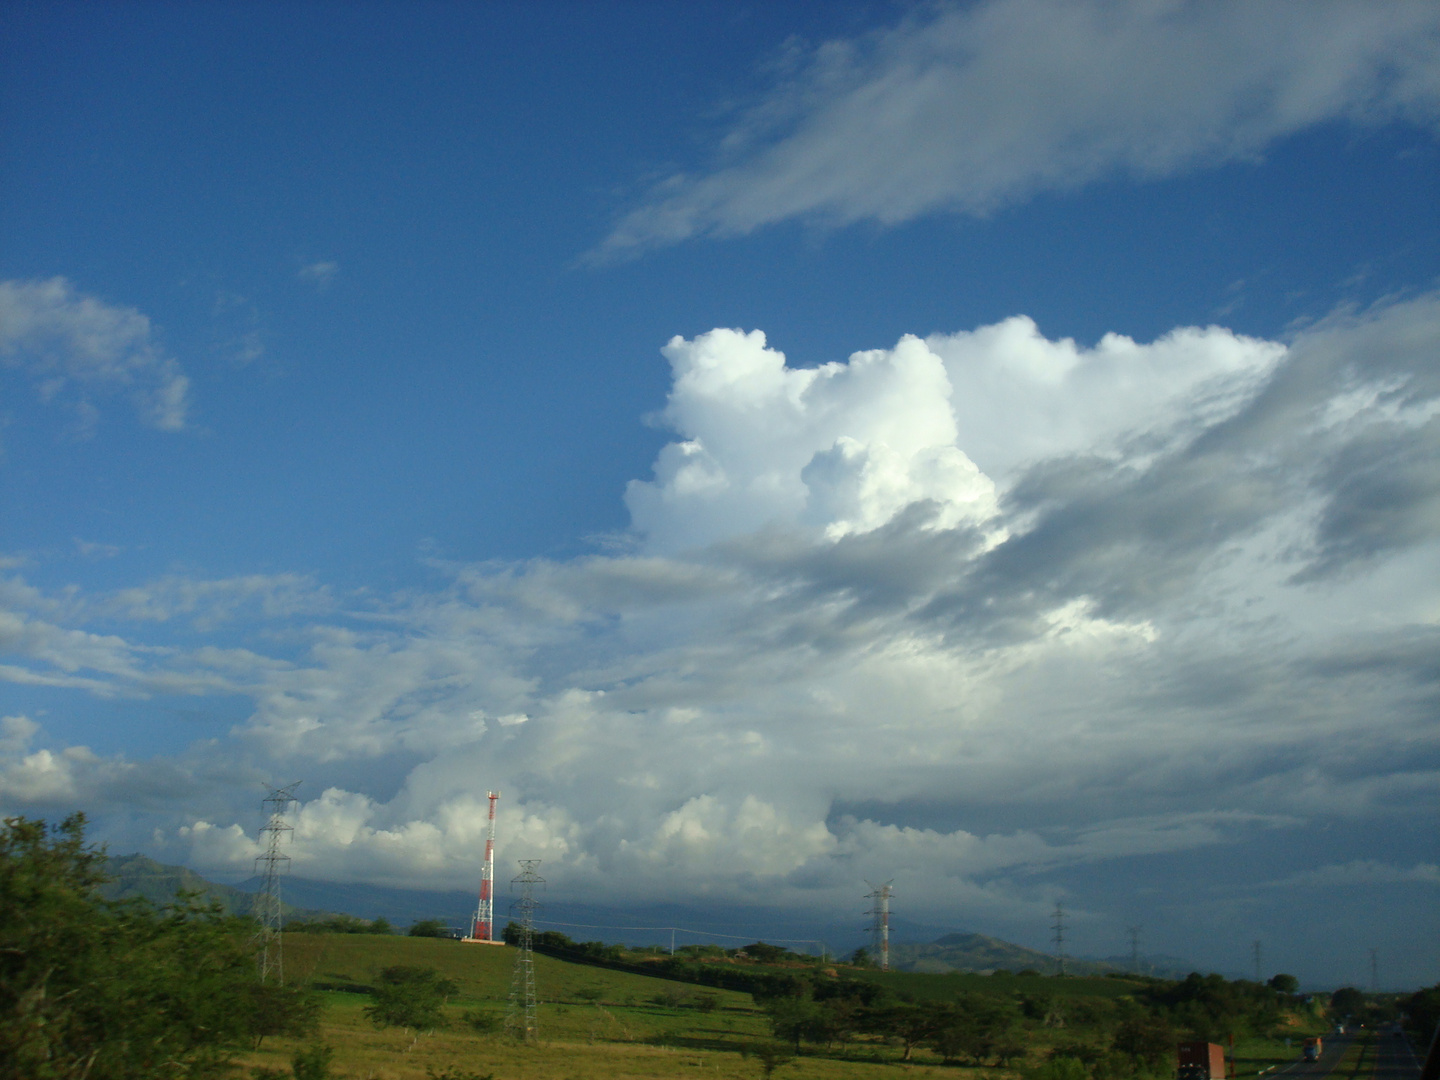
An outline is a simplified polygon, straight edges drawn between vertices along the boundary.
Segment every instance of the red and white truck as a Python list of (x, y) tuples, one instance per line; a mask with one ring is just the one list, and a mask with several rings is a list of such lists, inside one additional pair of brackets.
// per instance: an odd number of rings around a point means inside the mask
[(1178, 1063), (1177, 1080), (1225, 1080), (1227, 1072), (1224, 1048), (1219, 1044), (1194, 1042), (1196, 1043), (1179, 1043), (1178, 1048)]

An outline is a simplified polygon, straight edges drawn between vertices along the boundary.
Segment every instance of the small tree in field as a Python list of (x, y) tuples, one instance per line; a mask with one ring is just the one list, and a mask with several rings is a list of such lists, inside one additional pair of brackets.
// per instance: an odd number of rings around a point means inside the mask
[(413, 1030), (417, 1033), (444, 1025), (442, 1008), (448, 996), (456, 992), (456, 983), (440, 976), (435, 969), (397, 965), (383, 970), (371, 1001), (364, 1010), (368, 1018), (378, 1027), (399, 1027)]

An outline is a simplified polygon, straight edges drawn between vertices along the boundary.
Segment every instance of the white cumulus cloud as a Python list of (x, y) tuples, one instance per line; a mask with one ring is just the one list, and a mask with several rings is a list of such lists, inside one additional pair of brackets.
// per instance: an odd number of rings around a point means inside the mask
[(689, 341), (676, 337), (664, 349), (675, 379), (662, 421), (683, 437), (662, 449), (652, 482), (632, 481), (625, 496), (635, 526), (657, 550), (674, 550), (751, 532), (768, 524), (814, 527), (830, 539), (875, 529), (918, 500), (932, 500), (938, 508), (937, 527), (985, 523), (997, 512), (994, 487), (956, 444), (957, 430), (944, 363), (919, 339), (906, 336), (894, 349), (855, 353), (847, 362), (806, 369), (788, 368), (783, 353), (767, 347), (764, 333), (717, 329)]

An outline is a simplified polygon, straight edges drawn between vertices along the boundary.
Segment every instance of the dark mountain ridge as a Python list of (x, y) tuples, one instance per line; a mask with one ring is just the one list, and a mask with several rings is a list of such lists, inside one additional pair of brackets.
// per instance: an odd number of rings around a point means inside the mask
[[(758, 908), (726, 911), (722, 922), (714, 911), (676, 904), (654, 904), (625, 909), (559, 901), (543, 902), (537, 921), (539, 928), (560, 930), (577, 941), (600, 940), (630, 945), (715, 944), (732, 947), (760, 939), (802, 952), (818, 952), (822, 942), (833, 953), (847, 954), (870, 938), (856, 922), (839, 923), (788, 910)], [(285, 920), (321, 921), (341, 914), (363, 919), (383, 917), (401, 929), (421, 919), (436, 919), (458, 929), (466, 926), (476, 904), (474, 892), (454, 890), (415, 890), (361, 883), (333, 883), (286, 877), (281, 887)], [(1053, 955), (978, 933), (956, 932), (899, 918), (892, 922), (891, 967), (921, 973), (1013, 971), (1055, 972)], [(106, 871), (113, 877), (100, 891), (109, 899), (139, 897), (161, 906), (172, 901), (181, 889), (218, 902), (228, 914), (250, 915), (260, 882), (256, 877), (232, 886), (211, 882), (188, 868), (163, 864), (139, 853), (109, 858)], [(1067, 957), (1066, 971), (1079, 976), (1133, 971), (1129, 957)], [(1141, 957), (1140, 972), (1161, 977), (1182, 977), (1194, 968), (1176, 957)], [(497, 926), (507, 921), (509, 897), (496, 896)]]

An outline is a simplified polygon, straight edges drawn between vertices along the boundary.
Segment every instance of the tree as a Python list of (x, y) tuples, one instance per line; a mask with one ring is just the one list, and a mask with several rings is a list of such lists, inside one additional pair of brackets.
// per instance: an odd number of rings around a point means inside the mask
[(1333, 1016), (1341, 1018), (1358, 1014), (1365, 1006), (1365, 996), (1361, 991), (1353, 987), (1346, 986), (1338, 989), (1332, 993), (1330, 1000), (1330, 1009)]
[(438, 919), (424, 919), (416, 922), (411, 925), (408, 931), (408, 936), (436, 938), (448, 937), (448, 929), (445, 923)]
[(292, 1055), (292, 1074), (295, 1080), (331, 1080), (330, 1068), (335, 1052), (333, 1048), (327, 1045), (316, 1045), (298, 1050)]
[(247, 987), (247, 993), (236, 1003), (244, 1014), (247, 1033), (253, 1038), (253, 1049), (259, 1049), (266, 1036), (308, 1037), (318, 1033), (320, 1015), (323, 1003), (319, 997), (298, 987), (256, 982)]
[(909, 1061), (915, 1047), (934, 1038), (954, 1017), (954, 1010), (932, 1003), (906, 1003), (870, 1010), (862, 1021), (862, 1030), (899, 1040), (903, 1048), (902, 1060)]
[(793, 1055), (783, 1047), (770, 1044), (757, 1044), (759, 1045), (742, 1047), (742, 1057), (747, 1057), (753, 1054), (760, 1063), (763, 1077), (769, 1080), (777, 1070), (793, 1061)]
[(1420, 1045), (1428, 1045), (1440, 1023), (1440, 983), (1432, 987), (1418, 991), (1401, 1002), (1402, 1009), (1408, 1018), (1408, 1025), (1418, 1033)]
[(83, 815), (76, 814), (53, 830), (41, 821), (10, 817), (0, 829), (0, 1075), (62, 1080), (124, 1080), (161, 1075), (198, 1078), (212, 1075), (224, 1065), (230, 1051), (252, 1040), (247, 1010), (234, 1004), (247, 999), (258, 978), (249, 939), (253, 923), (224, 916), (219, 907), (182, 894), (171, 907), (158, 909), (142, 901), (105, 901), (96, 890), (104, 880), (104, 852), (85, 843)]
[(389, 921), (382, 916), (379, 916), (370, 923), (368, 932), (374, 934), (389, 934), (393, 933), (393, 929)]
[(767, 1000), (764, 1008), (776, 1038), (793, 1044), (798, 1055), (802, 1040), (814, 1042), (827, 1041), (824, 1011), (813, 1002), (802, 998), (785, 996)]
[(1074, 1057), (1057, 1057), (1044, 1063), (1030, 1074), (1032, 1080), (1090, 1080), (1089, 1072), (1084, 1063)]
[(453, 981), (443, 978), (435, 969), (398, 965), (383, 970), (371, 1001), (364, 1009), (365, 1014), (378, 1027), (402, 1027), (418, 1032), (441, 1026), (444, 1022), (442, 1008), (447, 997), (455, 993), (457, 988)]
[(956, 1007), (944, 1020), (934, 1038), (933, 1044), (947, 1064), (966, 1056), (977, 1066), (983, 1065), (985, 1060), (995, 1054), (1000, 1043), (1004, 1042), (1007, 1050), (1015, 1040), (1009, 1036), (1015, 1023), (1015, 1016), (1002, 1002), (988, 995), (964, 994), (957, 996)]
[(1169, 1063), (1178, 1041), (1177, 1033), (1165, 1018), (1138, 1012), (1125, 1018), (1116, 1028), (1112, 1043), (1112, 1048), (1130, 1059), (1137, 1072), (1158, 1072)]
[(1299, 981), (1295, 976), (1283, 973), (1274, 975), (1267, 984), (1271, 989), (1285, 995), (1293, 995), (1298, 991)]

